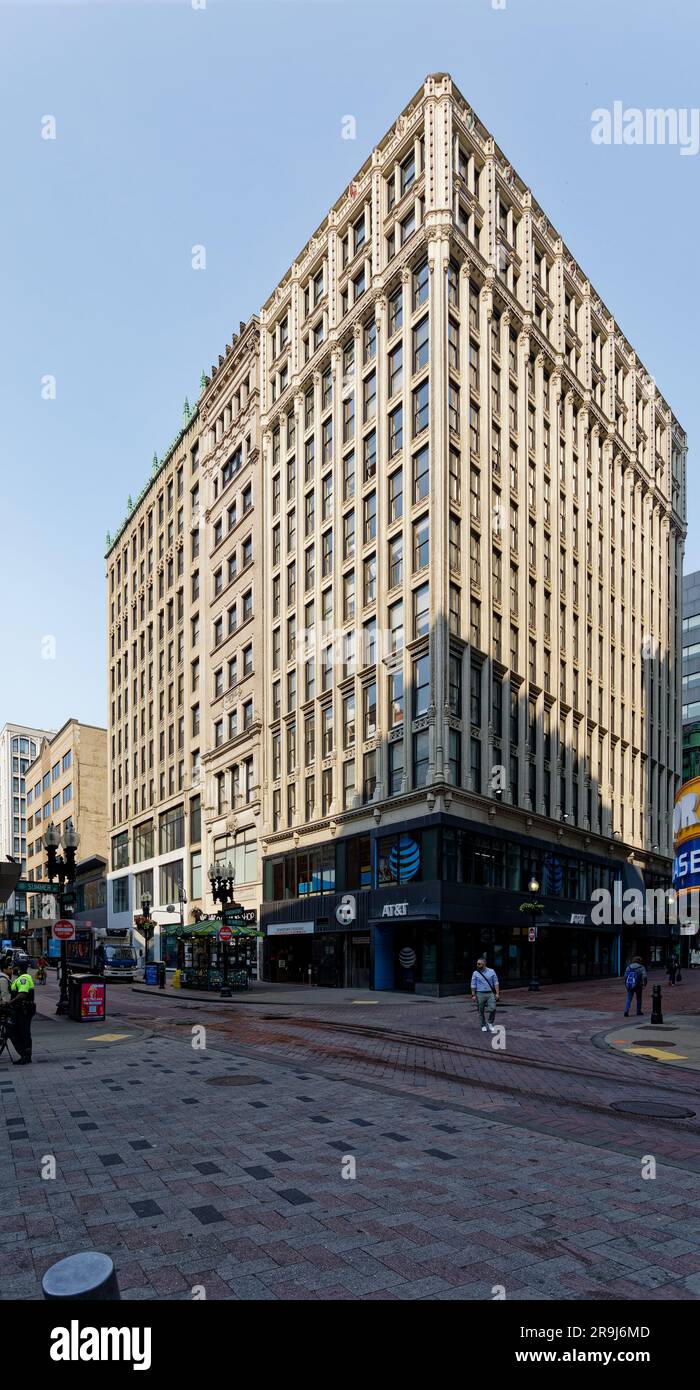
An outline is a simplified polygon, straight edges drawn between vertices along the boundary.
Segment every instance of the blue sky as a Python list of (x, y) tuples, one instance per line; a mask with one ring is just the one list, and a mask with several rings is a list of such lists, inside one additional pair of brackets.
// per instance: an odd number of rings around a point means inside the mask
[[(2, 157), (0, 395), (0, 596), (0, 727), (7, 719), (58, 728), (68, 716), (106, 724), (104, 537), (123, 521), (128, 493), (136, 494), (178, 428), (185, 396), (196, 399), (200, 378), (238, 327), (261, 304), (381, 136), (430, 71), (449, 71), (557, 227), (689, 433), (689, 527), (685, 569), (700, 568), (694, 445), (700, 428), (696, 357), (700, 154), (687, 157), (671, 146), (594, 146), (590, 114), (596, 107), (691, 107), (699, 105), (700, 13), (690, 0), (507, 0), (503, 9), (481, 0), (209, 0), (201, 11), (188, 0), (78, 0), (72, 3), (0, 2), (0, 152)], [(350, 113), (357, 121), (356, 141), (341, 140), (341, 120)], [(207, 270), (191, 269), (192, 245), (206, 245)], [(56, 377), (56, 400), (42, 400), (42, 377)], [(45, 115), (56, 119), (56, 140), (40, 138)]]

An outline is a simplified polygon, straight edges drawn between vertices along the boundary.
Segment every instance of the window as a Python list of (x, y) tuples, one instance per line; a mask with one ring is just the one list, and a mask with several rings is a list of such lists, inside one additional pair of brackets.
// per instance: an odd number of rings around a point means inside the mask
[(374, 540), (376, 536), (376, 493), (372, 491), (364, 500), (364, 514), (363, 537), (364, 543), (366, 544)]
[(183, 860), (178, 860), (160, 866), (159, 879), (160, 879), (159, 896), (161, 904), (175, 904), (179, 902), (180, 891), (183, 887)]
[(389, 415), (388, 442), (388, 453), (391, 460), (403, 448), (403, 407), (399, 406)]
[(427, 315), (413, 328), (413, 350), (412, 369), (414, 374), (420, 371), (427, 365), (429, 357), (429, 319)]
[(184, 808), (182, 804), (161, 813), (159, 820), (159, 852), (163, 854), (180, 849), (184, 846)]
[(190, 900), (200, 900), (202, 896), (202, 855), (201, 851), (197, 851), (191, 854), (190, 863)]
[(129, 879), (127, 875), (123, 877), (112, 881), (112, 907), (114, 914), (129, 912)]
[(123, 831), (113, 837), (111, 844), (112, 846), (112, 869), (116, 870), (127, 866), (129, 862), (129, 854), (128, 831)]
[(400, 519), (403, 514), (403, 471), (400, 467), (388, 477), (388, 509), (389, 515), (388, 519), (390, 525)]
[(401, 793), (404, 788), (404, 741), (400, 739), (389, 744), (389, 765), (388, 769), (389, 795), (393, 796)]
[(347, 502), (354, 496), (355, 488), (355, 456), (354, 451), (344, 457), (343, 462), (343, 501)]
[(413, 307), (414, 311), (427, 301), (429, 290), (429, 272), (428, 263), (426, 259), (413, 273), (412, 283), (413, 299)]
[(429, 384), (427, 379), (413, 391), (413, 433), (414, 437), (427, 428), (429, 421)]
[(429, 584), (425, 583), (413, 591), (413, 638), (418, 638), (427, 634), (429, 629)]
[(389, 711), (390, 723), (392, 727), (403, 724), (404, 714), (404, 692), (403, 671), (396, 671), (389, 674)]
[(413, 785), (417, 788), (427, 785), (429, 761), (429, 737), (427, 729), (413, 734)]
[(366, 437), (363, 446), (363, 482), (369, 482), (376, 474), (376, 431), (372, 430)]
[(429, 448), (426, 446), (413, 456), (413, 503), (418, 503), (428, 496), (429, 488)]
[(355, 793), (355, 763), (353, 759), (343, 763), (343, 809), (351, 809), (353, 804)]
[(363, 381), (363, 417), (365, 424), (374, 419), (376, 412), (376, 372), (372, 371)]
[(388, 312), (388, 332), (390, 338), (401, 328), (403, 321), (403, 301), (402, 290), (400, 287), (389, 297)]
[(393, 396), (401, 389), (403, 378), (403, 348), (402, 344), (398, 344), (389, 354), (389, 371), (388, 375), (389, 391), (389, 399)]
[(403, 535), (398, 535), (389, 542), (389, 588), (391, 589), (397, 586), (402, 582), (403, 574)]
[(363, 686), (363, 739), (367, 740), (375, 736), (376, 732), (377, 704), (377, 690), (376, 681), (372, 681), (369, 685)]
[(343, 745), (344, 749), (349, 749), (355, 745), (356, 732), (355, 719), (355, 695), (352, 693), (344, 697), (342, 706), (343, 724)]
[(413, 572), (415, 573), (428, 566), (430, 549), (429, 540), (429, 518), (427, 513), (413, 524)]
[(430, 701), (430, 656), (426, 654), (413, 661), (413, 718), (427, 714)]
[(135, 864), (144, 860), (152, 858), (154, 853), (154, 829), (152, 823), (148, 821), (134, 828), (133, 837), (133, 860)]

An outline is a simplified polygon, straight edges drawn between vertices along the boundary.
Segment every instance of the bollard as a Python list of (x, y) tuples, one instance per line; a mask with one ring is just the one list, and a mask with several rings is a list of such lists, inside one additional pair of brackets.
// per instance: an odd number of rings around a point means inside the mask
[(159, 979), (158, 983), (160, 989), (164, 989), (166, 984), (166, 967), (164, 961), (159, 964)]
[(42, 1291), (45, 1300), (62, 1300), (66, 1299), (92, 1301), (105, 1300), (116, 1301), (122, 1299), (113, 1262), (107, 1255), (94, 1251), (85, 1251), (65, 1258), (52, 1265), (45, 1273), (42, 1280)]
[(650, 1021), (651, 1025), (658, 1025), (663, 1024), (662, 1003), (662, 992), (660, 984), (652, 986), (652, 1011)]

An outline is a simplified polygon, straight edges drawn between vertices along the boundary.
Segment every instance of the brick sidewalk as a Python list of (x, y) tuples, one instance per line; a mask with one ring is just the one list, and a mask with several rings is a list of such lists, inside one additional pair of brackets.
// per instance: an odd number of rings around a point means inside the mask
[[(55, 1020), (75, 1041), (73, 1055), (53, 1055), (17, 1072), (0, 1065), (0, 1094), (5, 1120), (0, 1188), (5, 1219), (0, 1231), (5, 1297), (39, 1298), (41, 1273), (54, 1260), (79, 1248), (103, 1248), (116, 1260), (123, 1296), (187, 1299), (202, 1284), (209, 1298), (276, 1299), (491, 1299), (494, 1286), (504, 1285), (508, 1299), (696, 1298), (700, 1292), (700, 1210), (695, 1199), (700, 1128), (614, 1116), (597, 1089), (598, 1113), (576, 1104), (580, 1082), (535, 1064), (579, 1061), (606, 1074), (616, 1095), (656, 1089), (661, 1070), (591, 1046), (590, 1033), (609, 1027), (609, 1012), (551, 1006), (542, 1014), (521, 1004), (502, 1011), (515, 1050), (531, 1062), (506, 1062), (515, 1092), (498, 1092), (504, 1059), (481, 1053), (482, 1039), (464, 1005), (451, 1001), (405, 1011), (370, 1009), (372, 1023), (470, 1041), (476, 1056), (452, 1055), (437, 1044), (430, 1058), (459, 1078), (451, 1083), (420, 1071), (426, 1049), (350, 1035), (341, 1044), (352, 1055), (333, 1058), (334, 1035), (267, 1019), (236, 1018), (237, 1037), (211, 1026), (211, 1012), (183, 1011), (123, 993), (106, 1026), (117, 1033), (147, 1022), (169, 1034), (89, 1046), (79, 1026)], [(193, 1050), (189, 1030), (201, 1022), (209, 1028), (207, 1051)], [(659, 1162), (655, 1181), (641, 1179), (642, 1157), (652, 1154)], [(43, 1181), (39, 1165), (53, 1153), (58, 1176)], [(355, 1158), (357, 1177), (342, 1179), (343, 1156)]]

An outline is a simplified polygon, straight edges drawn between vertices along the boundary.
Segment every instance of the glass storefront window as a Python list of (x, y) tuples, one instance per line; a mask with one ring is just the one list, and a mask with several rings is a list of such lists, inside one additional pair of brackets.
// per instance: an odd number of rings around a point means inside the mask
[(377, 885), (404, 883), (422, 880), (422, 837), (420, 831), (412, 835), (395, 835), (382, 837), (376, 841), (376, 877)]

